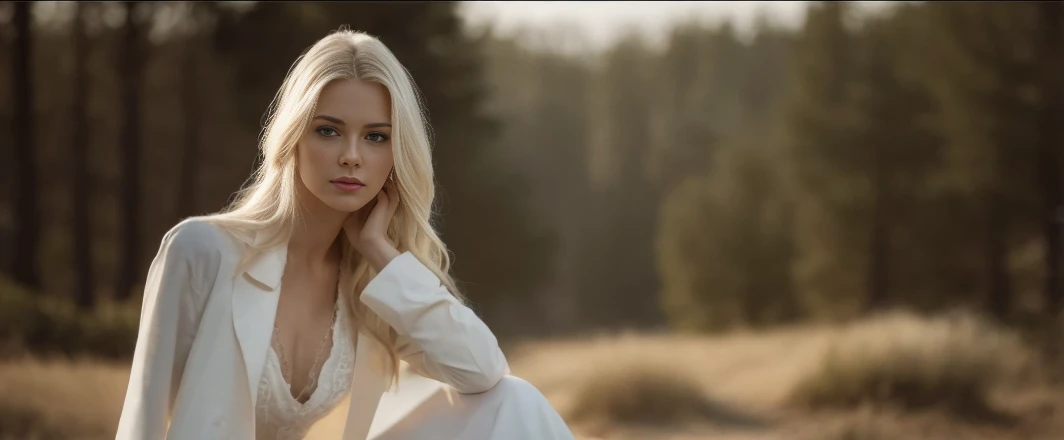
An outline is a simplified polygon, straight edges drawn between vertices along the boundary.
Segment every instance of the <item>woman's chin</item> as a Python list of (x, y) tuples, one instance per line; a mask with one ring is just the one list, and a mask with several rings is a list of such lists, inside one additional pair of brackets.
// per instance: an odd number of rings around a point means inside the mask
[(343, 197), (336, 197), (325, 201), (325, 204), (336, 211), (348, 213), (352, 213), (357, 211), (364, 207), (367, 203), (360, 198), (350, 197), (345, 198)]

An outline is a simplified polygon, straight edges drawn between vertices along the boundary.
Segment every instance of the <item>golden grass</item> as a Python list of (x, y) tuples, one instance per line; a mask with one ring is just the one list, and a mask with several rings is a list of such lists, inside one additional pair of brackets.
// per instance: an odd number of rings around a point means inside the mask
[(869, 425), (841, 425), (843, 426), (828, 428), (828, 432), (813, 438), (807, 440), (887, 440), (891, 438), (886, 435), (878, 428), (874, 428)]
[(833, 329), (821, 326), (805, 326), (769, 332), (707, 337), (698, 335), (619, 333), (561, 340), (528, 342), (509, 352), (514, 374), (523, 377), (540, 388), (564, 414), (574, 405), (576, 385), (616, 366), (622, 370), (628, 365), (645, 365), (647, 360), (660, 360), (654, 366), (661, 369), (664, 364), (672, 372), (696, 383), (705, 394), (741, 407), (763, 409), (774, 408), (785, 399), (791, 386), (810, 368), (814, 367), (827, 344)]
[(123, 366), (92, 361), (44, 361), (31, 358), (0, 362), (0, 434), (3, 438), (34, 439), (95, 439), (114, 438), (128, 377), (128, 370)]
[(972, 316), (962, 314), (926, 319), (903, 313), (892, 313), (856, 324), (844, 330), (833, 340), (817, 366), (798, 382), (790, 397), (792, 402), (817, 407), (843, 406), (848, 407), (864, 403), (897, 405), (908, 410), (939, 405), (964, 410), (984, 410), (988, 408), (988, 397), (993, 388), (1014, 378), (1029, 361), (1027, 352), (1017, 336), (994, 327)]
[(861, 411), (850, 416), (844, 416), (823, 424), (812, 433), (801, 436), (801, 440), (899, 440), (903, 438), (896, 432), (892, 431), (888, 425), (877, 419), (866, 411)]
[(709, 399), (696, 379), (665, 363), (644, 361), (639, 363), (617, 364), (603, 364), (595, 373), (574, 386), (573, 392), (575, 400), (565, 416), (568, 421), (599, 424), (639, 424), (668, 425), (686, 422), (706, 421), (729, 425), (754, 423), (750, 418)]
[[(1014, 382), (991, 393), (990, 384), (1007, 380), (1030, 357), (1014, 337), (970, 318), (938, 318), (927, 320), (908, 315), (894, 315), (846, 327), (806, 326), (764, 332), (711, 337), (668, 334), (620, 334), (527, 343), (508, 351), (513, 373), (537, 386), (572, 426), (578, 439), (629, 440), (963, 440), (1059, 439), (1064, 429), (1064, 393), (1038, 380)], [(42, 361), (27, 358), (0, 362), (0, 439), (113, 438), (128, 377), (128, 365), (83, 361)], [(808, 406), (792, 404), (796, 397), (818, 390), (859, 390), (842, 396), (860, 395), (869, 389), (846, 384), (866, 384), (864, 376), (885, 374), (889, 377), (918, 377), (922, 383), (954, 390), (967, 382), (993, 396), (993, 402), (1024, 419), (1019, 424), (986, 426), (936, 411), (918, 411), (865, 405), (868, 415), (850, 408), (808, 410)], [(319, 423), (312, 438), (336, 438), (342, 427), (342, 411), (325, 423)]]

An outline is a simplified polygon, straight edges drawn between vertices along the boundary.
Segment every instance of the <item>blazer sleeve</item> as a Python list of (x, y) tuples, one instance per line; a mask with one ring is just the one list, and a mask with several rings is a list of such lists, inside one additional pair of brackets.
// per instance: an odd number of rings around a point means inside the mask
[(166, 233), (149, 269), (144, 288), (139, 327), (128, 385), (115, 440), (165, 439), (171, 409), (198, 325), (202, 295), (194, 282), (193, 268), (197, 241), (179, 226)]
[(437, 276), (408, 251), (391, 261), (366, 287), (361, 295), (361, 301), (399, 333), (398, 348), (400, 356), (418, 374), (450, 385), (460, 393), (480, 393), (491, 389), (510, 371), (508, 364), (495, 336), (475, 312), (457, 300), (442, 284)]

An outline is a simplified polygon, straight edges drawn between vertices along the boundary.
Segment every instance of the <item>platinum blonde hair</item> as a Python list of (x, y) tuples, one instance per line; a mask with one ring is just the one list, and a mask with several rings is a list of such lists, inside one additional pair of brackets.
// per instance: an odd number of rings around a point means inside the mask
[[(265, 238), (257, 241), (249, 253), (249, 260), (266, 249), (287, 243), (294, 226), (300, 223), (297, 194), (296, 144), (301, 135), (311, 121), (320, 93), (326, 85), (335, 80), (356, 79), (377, 82), (390, 92), (394, 167), (394, 178), (399, 191), (399, 205), (387, 233), (400, 252), (408, 251), (435, 273), (452, 294), (464, 302), (449, 274), (450, 255), (431, 222), (435, 192), (434, 175), (431, 159), (430, 131), (423, 102), (409, 73), (386, 46), (376, 38), (365, 33), (341, 28), (318, 41), (296, 60), (271, 104), (265, 129), (259, 145), (262, 161), (246, 187), (239, 192), (234, 202), (224, 210), (208, 217), (209, 221), (229, 229), (257, 234)], [(358, 254), (345, 238), (340, 270), (340, 294), (345, 295), (353, 334), (362, 330), (388, 348), (390, 369), (395, 379), (398, 373), (397, 332), (358, 300), (359, 295), (376, 273)]]

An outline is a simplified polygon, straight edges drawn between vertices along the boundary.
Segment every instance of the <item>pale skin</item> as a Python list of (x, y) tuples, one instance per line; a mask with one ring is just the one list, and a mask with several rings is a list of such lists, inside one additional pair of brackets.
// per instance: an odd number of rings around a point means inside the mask
[[(337, 280), (342, 240), (348, 240), (370, 266), (379, 271), (401, 254), (386, 236), (387, 227), (399, 204), (396, 183), (388, 178), (393, 166), (390, 94), (385, 87), (373, 82), (349, 79), (331, 82), (322, 90), (311, 122), (302, 134), (297, 145), (298, 191), (303, 222), (295, 227), (289, 243), (275, 323), (291, 370), (291, 394), (296, 397), (306, 386), (315, 357), (333, 322), (333, 311), (337, 296)], [(343, 177), (355, 177), (365, 185), (354, 191), (342, 189), (332, 182)], [(332, 344), (331, 339), (325, 343), (317, 368), (323, 363)]]

